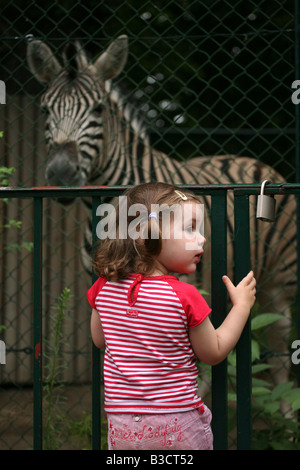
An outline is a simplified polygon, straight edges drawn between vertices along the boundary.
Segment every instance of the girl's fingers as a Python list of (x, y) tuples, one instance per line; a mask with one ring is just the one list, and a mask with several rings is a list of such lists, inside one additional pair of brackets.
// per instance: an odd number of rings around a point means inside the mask
[(255, 280), (253, 271), (250, 271), (242, 280), (240, 283), (240, 284), (244, 283), (243, 284), (249, 285), (254, 282), (256, 283), (256, 280)]
[(235, 288), (234, 284), (232, 282), (228, 276), (224, 275), (222, 278), (223, 281), (228, 291), (233, 288)]
[[(249, 286), (251, 289), (255, 288), (256, 284), (256, 278), (255, 280), (253, 271), (251, 271), (240, 281), (239, 285)], [(228, 276), (224, 275), (222, 278), (223, 281), (228, 291), (229, 292), (236, 288)]]

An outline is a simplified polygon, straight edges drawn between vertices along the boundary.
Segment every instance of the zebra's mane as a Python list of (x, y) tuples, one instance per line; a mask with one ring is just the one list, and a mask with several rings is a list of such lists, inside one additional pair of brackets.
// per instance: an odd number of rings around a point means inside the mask
[(78, 66), (77, 55), (79, 44), (69, 43), (68, 43), (64, 48), (62, 55), (64, 64), (65, 66), (65, 71), (67, 72), (67, 76), (70, 80), (74, 80), (77, 76), (78, 72)]
[(109, 94), (110, 98), (115, 105), (120, 109), (122, 114), (124, 118), (131, 126), (136, 134), (137, 134), (143, 139), (149, 138), (149, 133), (147, 125), (145, 119), (144, 114), (139, 105), (130, 95), (122, 86), (111, 81), (107, 81), (105, 84), (105, 89)]
[(80, 71), (86, 68), (87, 66), (92, 64), (91, 58), (84, 48), (80, 41), (77, 40), (73, 42), (68, 42), (63, 49), (62, 54), (62, 58), (66, 74), (71, 81), (75, 79)]

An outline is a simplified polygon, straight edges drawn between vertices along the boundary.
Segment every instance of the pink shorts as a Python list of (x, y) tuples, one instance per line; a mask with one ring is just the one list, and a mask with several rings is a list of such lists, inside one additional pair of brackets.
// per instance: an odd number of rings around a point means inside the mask
[(111, 450), (213, 450), (213, 436), (210, 424), (211, 420), (211, 411), (204, 405), (199, 409), (173, 414), (142, 414), (120, 413), (108, 413), (108, 449)]

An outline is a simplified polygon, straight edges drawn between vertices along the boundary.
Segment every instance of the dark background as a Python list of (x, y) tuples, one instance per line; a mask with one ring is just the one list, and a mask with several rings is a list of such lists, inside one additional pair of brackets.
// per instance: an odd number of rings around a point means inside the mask
[(128, 34), (130, 51), (128, 62), (119, 80), (128, 91), (130, 98), (136, 100), (143, 111), (151, 133), (153, 145), (176, 158), (229, 153), (257, 158), (278, 169), (289, 182), (295, 181), (295, 163), (294, 124), (295, 106), (291, 101), (291, 85), (295, 77), (295, 65), (294, 1), (221, 1), (155, 0), (151, 1), (121, 0), (77, 2), (73, 0), (35, 2), (23, 0), (10, 0), (1, 8), (0, 23), (1, 33), (0, 52), (1, 56), (0, 77), (6, 83), (8, 95), (23, 93), (37, 100), (43, 89), (30, 74), (26, 61), (26, 35), (30, 34), (42, 39), (59, 55), (65, 45), (73, 38), (80, 39), (93, 60), (119, 34)]

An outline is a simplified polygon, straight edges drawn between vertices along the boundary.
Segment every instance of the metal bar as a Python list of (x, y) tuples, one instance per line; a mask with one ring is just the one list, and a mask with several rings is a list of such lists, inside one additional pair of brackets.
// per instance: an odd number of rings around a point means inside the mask
[[(226, 316), (227, 310), (226, 306), (227, 302), (227, 296), (226, 289), (221, 278), (227, 271), (227, 212), (226, 191), (216, 193), (212, 196), (211, 223), (211, 266), (212, 286), (211, 290), (212, 296), (212, 323), (216, 329), (222, 323)], [(212, 425), (214, 437), (214, 449), (219, 450), (223, 450), (227, 449), (227, 430), (228, 426), (227, 419), (227, 361), (226, 359), (221, 363), (212, 367)]]
[(280, 129), (268, 127), (269, 128), (204, 128), (198, 128), (182, 127), (178, 128), (152, 127), (148, 127), (149, 131), (151, 135), (151, 141), (154, 148), (155, 144), (152, 139), (160, 137), (167, 138), (165, 137), (169, 135), (186, 136), (200, 136), (204, 135), (210, 137), (222, 135), (229, 136), (233, 135), (236, 136), (251, 136), (266, 135), (277, 136), (282, 134), (283, 131), (285, 135), (294, 135), (296, 129), (292, 128), (286, 128)]
[[(100, 197), (116, 196), (122, 194), (124, 190), (131, 186), (117, 186), (113, 187), (103, 186), (86, 186), (82, 187), (33, 187), (29, 188), (17, 187), (0, 187), (0, 197), (7, 197), (11, 198), (26, 197), (32, 198), (39, 197), (49, 197), (53, 198), (60, 197), (82, 197), (84, 196), (91, 197), (95, 196)], [(255, 195), (260, 194), (261, 184), (206, 184), (200, 185), (197, 184), (193, 185), (178, 185), (183, 188), (192, 190), (199, 194), (211, 195), (217, 191), (229, 191), (238, 189), (247, 191), (249, 195)], [(270, 183), (265, 188), (265, 194), (300, 194), (300, 183)]]
[(39, 197), (34, 199), (34, 304), (34, 344), (33, 351), (34, 355), (33, 360), (33, 378), (34, 382), (33, 387), (33, 396), (34, 400), (33, 407), (34, 449), (37, 450), (41, 450), (43, 445), (42, 420), (42, 392), (43, 388), (42, 377), (42, 219), (42, 198)]
[[(300, 196), (298, 193), (297, 198), (297, 267), (297, 300), (296, 304), (297, 320), (297, 325), (298, 339), (300, 336)], [(295, 0), (295, 75), (295, 79), (300, 79), (300, 7), (299, 0)], [(296, 183), (300, 183), (300, 110), (299, 105), (295, 105), (295, 150), (296, 172)], [(297, 369), (297, 377), (298, 385), (300, 388), (300, 367), (298, 364)], [(300, 409), (298, 412), (298, 421), (300, 421)]]
[[(300, 79), (300, 9), (299, 0), (295, 0), (295, 79)], [(295, 105), (295, 134), (296, 166), (296, 183), (300, 183), (300, 112), (299, 105)]]
[[(92, 343), (92, 450), (99, 450), (101, 447), (101, 383), (100, 370), (101, 366), (100, 361), (100, 350)], [(94, 196), (92, 200), (92, 217), (93, 239), (93, 247), (95, 246), (96, 238), (96, 232), (97, 218), (96, 213), (97, 207), (100, 201), (99, 197)], [(96, 276), (93, 272), (92, 278), (92, 282), (96, 282)]]
[[(246, 212), (242, 207), (249, 195), (256, 194), (260, 191), (260, 185), (184, 185), (192, 189), (198, 194), (212, 194), (212, 306), (213, 310), (212, 319), (216, 327), (222, 322), (226, 315), (226, 290), (220, 278), (226, 271), (226, 190), (235, 190), (239, 214), (236, 221), (236, 239), (238, 240), (236, 248), (243, 251), (248, 243), (246, 238), (250, 234), (242, 235), (246, 228), (245, 216)], [(0, 197), (34, 197), (34, 371), (34, 449), (42, 449), (42, 297), (41, 293), (42, 279), (42, 197), (55, 197), (59, 194), (69, 197), (70, 193), (61, 189), (53, 188), (53, 192), (38, 188), (8, 188), (0, 191)], [(215, 440), (214, 445), (215, 449), (227, 449), (227, 366), (225, 362), (212, 368), (212, 397), (213, 427)], [(248, 325), (237, 347), (237, 349), (246, 347), (246, 355), (238, 366), (238, 444), (239, 448), (248, 448), (251, 434), (251, 410), (249, 406), (248, 384), (249, 372), (247, 364), (251, 364), (251, 354), (249, 357), (248, 340), (244, 342), (245, 335), (249, 335)], [(100, 364), (100, 351), (96, 348), (93, 353), (93, 449), (98, 449), (100, 444), (101, 429)], [(121, 187), (111, 188), (95, 187), (91, 188), (71, 188), (76, 197), (93, 196), (93, 230), (95, 238), (96, 216), (96, 208), (99, 202), (99, 196), (117, 195), (122, 193), (125, 188)], [(292, 184), (274, 185), (270, 184), (265, 189), (270, 194), (300, 194), (300, 184)], [(243, 376), (246, 377), (247, 391), (245, 396), (247, 401), (246, 412), (243, 403)], [(244, 272), (238, 273), (238, 269), (245, 269), (239, 264), (240, 258), (236, 250), (237, 279), (243, 276)], [(247, 420), (245, 427), (243, 421), (245, 415)], [(237, 355), (243, 358), (243, 352)], [(298, 324), (300, 329), (300, 321), (298, 316)]]
[[(252, 413), (251, 408), (251, 324), (249, 318), (236, 347), (237, 389), (237, 449), (242, 450), (251, 449)], [(234, 212), (235, 234), (235, 283), (238, 284), (241, 280), (250, 270), (250, 244), (249, 221), (249, 197), (247, 194), (235, 193), (235, 207)]]

